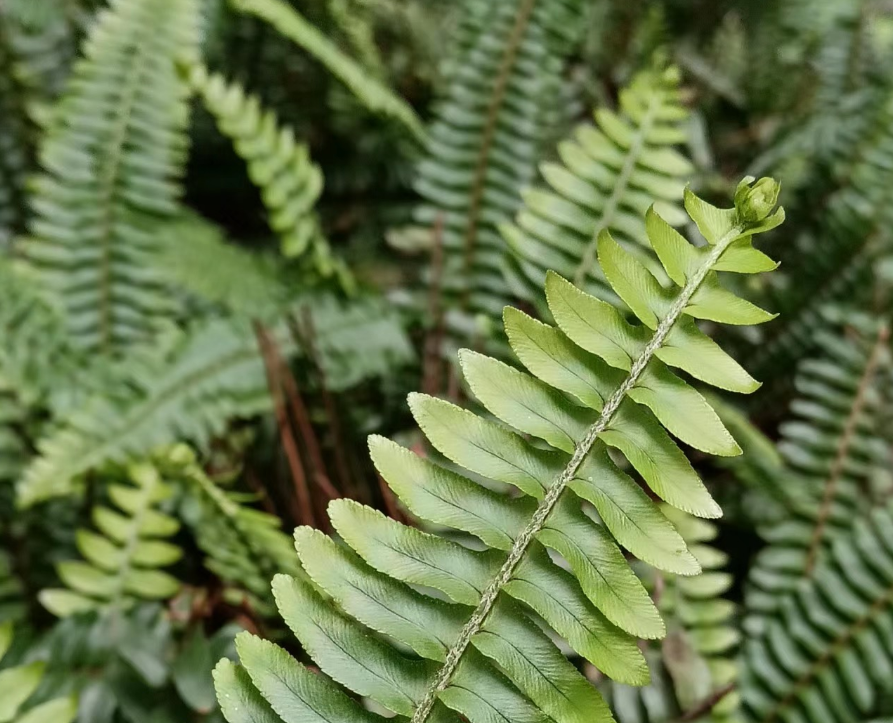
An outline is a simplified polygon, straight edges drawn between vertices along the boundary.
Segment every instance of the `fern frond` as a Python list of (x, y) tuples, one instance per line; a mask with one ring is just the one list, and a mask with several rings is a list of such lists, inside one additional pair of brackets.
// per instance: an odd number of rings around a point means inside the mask
[[(684, 204), (708, 241), (706, 247), (693, 247), (651, 208), (647, 221), (650, 241), (678, 288), (669, 292), (605, 230), (599, 242), (600, 261), (610, 284), (642, 323), (633, 327), (616, 308), (584, 293), (554, 273), (546, 281), (548, 302), (559, 329), (542, 324), (512, 308), (505, 311), (509, 342), (530, 374), (466, 349), (460, 354), (466, 379), (477, 398), (505, 427), (430, 396), (411, 395), (410, 408), (432, 445), (462, 469), (518, 489), (522, 497), (503, 495), (378, 436), (370, 439), (371, 455), (380, 473), (410, 511), (420, 517), (476, 536), (486, 548), (478, 551), (399, 523), (352, 501), (338, 500), (329, 505), (330, 519), (347, 547), (308, 527), (296, 530), (297, 555), (313, 583), (278, 575), (273, 584), (280, 613), (325, 675), (413, 722), (514, 720), (611, 721), (605, 702), (526, 613), (525, 604), (594, 665), (617, 681), (642, 684), (648, 673), (633, 636), (656, 639), (666, 632), (660, 614), (620, 550), (621, 545), (659, 569), (688, 576), (702, 569), (678, 532), (640, 487), (613, 462), (609, 448), (626, 458), (659, 498), (696, 516), (717, 518), (722, 512), (662, 425), (698, 448), (720, 455), (735, 455), (739, 448), (702, 397), (668, 367), (680, 368), (711, 384), (747, 392), (758, 384), (695, 327), (694, 317), (737, 323), (769, 318), (720, 288), (715, 271), (749, 272), (765, 258), (751, 246), (751, 237), (781, 224), (783, 211), (773, 212), (779, 187), (769, 179), (739, 185), (734, 209), (716, 209), (688, 192)], [(244, 672), (225, 662), (217, 670), (218, 694), (230, 721), (263, 720), (271, 709), (293, 711), (294, 720), (310, 720), (319, 710), (338, 720), (376, 720), (325, 678), (314, 675), (278, 648), (245, 635), (237, 643)], [(407, 657), (369, 629), (406, 646), (422, 659)], [(595, 505), (603, 524), (584, 513), (583, 501)], [(553, 563), (547, 548), (563, 557), (569, 569)], [(521, 434), (538, 438), (544, 445), (531, 444)], [(420, 592), (419, 588), (439, 591), (437, 598)]]
[(172, 496), (172, 489), (161, 478), (158, 470), (151, 462), (129, 464), (127, 471), (128, 482), (110, 484), (107, 489), (110, 504), (99, 504), (92, 510), (92, 520), (96, 529), (79, 529), (77, 535), (77, 548), (84, 559), (59, 562), (57, 571), (66, 588), (41, 590), (40, 601), (53, 614), (63, 617), (94, 610), (123, 610), (142, 600), (164, 600), (173, 597), (180, 589), (180, 582), (162, 569), (178, 561), (182, 555), (182, 549), (168, 541), (179, 529), (179, 523), (158, 507)]
[(848, 534), (838, 537), (816, 570), (812, 579), (785, 598), (763, 636), (746, 640), (744, 650), (741, 689), (747, 719), (762, 723), (781, 721), (821, 721), (827, 723), (867, 720), (893, 678), (893, 515), (889, 506), (857, 521)]
[(246, 94), (239, 85), (227, 82), (222, 76), (210, 73), (201, 64), (194, 64), (188, 71), (191, 85), (215, 119), (222, 133), (233, 140), (235, 150), (247, 162), (250, 179), (259, 187), (271, 228), (280, 236), (283, 255), (290, 258), (308, 254), (317, 270), (324, 276), (336, 275), (350, 286), (350, 274), (343, 262), (335, 259), (321, 229), (314, 208), (323, 188), (322, 171), (310, 160), (307, 146), (298, 142), (290, 129), (280, 127), (273, 111), (263, 110), (257, 98)]
[(161, 227), (158, 233), (160, 246), (152, 264), (173, 288), (185, 293), (199, 305), (208, 306), (242, 318), (270, 320), (283, 311), (288, 295), (283, 279), (272, 259), (252, 252), (228, 241), (223, 230), (211, 222), (195, 214), (185, 213), (172, 222)]
[(45, 172), (35, 183), (31, 237), (22, 244), (22, 252), (38, 273), (46, 289), (64, 313), (73, 342), (86, 350), (112, 353), (148, 336), (155, 320), (169, 310), (160, 281), (151, 274), (147, 258), (155, 248), (151, 225), (176, 213), (180, 179), (185, 163), (188, 87), (178, 78), (175, 61), (197, 51), (196, 11), (192, 0), (116, 0), (96, 20), (39, 154)]
[(241, 323), (211, 320), (191, 333), (182, 335), (172, 352), (160, 359), (131, 358), (122, 377), (130, 379), (129, 387), (114, 395), (104, 390), (71, 411), (63, 424), (38, 443), (39, 455), (26, 471), (18, 487), (20, 505), (30, 505), (53, 496), (70, 494), (78, 477), (109, 462), (123, 463), (146, 456), (156, 449), (185, 439), (203, 447), (234, 418), (252, 416), (269, 408), (270, 404), (263, 364), (252, 332), (246, 321)]
[(793, 418), (781, 425), (779, 449), (785, 460), (784, 489), (789, 501), (787, 519), (759, 528), (769, 545), (758, 555), (749, 575), (746, 628), (753, 635), (761, 634), (781, 601), (803, 579), (812, 577), (819, 562), (839, 535), (846, 533), (871, 500), (872, 481), (879, 471), (890, 468), (892, 457), (882, 415), (889, 398), (892, 363), (888, 322), (850, 312), (843, 315), (847, 326), (837, 336), (821, 332), (817, 341), (824, 354), (800, 364), (795, 382), (798, 395), (791, 408)]
[(642, 71), (621, 94), (619, 112), (600, 108), (595, 114), (596, 125), (586, 124), (577, 128), (572, 137), (557, 146), (561, 162), (543, 163), (540, 170), (549, 187), (545, 189), (524, 190), (524, 205), (514, 224), (503, 225), (502, 233), (512, 250), (516, 293), (529, 300), (536, 299), (548, 268), (558, 272), (588, 292), (604, 297), (609, 287), (596, 262), (598, 238), (606, 229), (654, 270), (658, 263), (646, 251), (648, 244), (643, 215), (654, 198), (659, 213), (675, 227), (687, 219), (679, 204), (684, 188), (695, 167), (677, 148), (686, 140), (685, 122), (689, 113), (681, 103), (678, 68)]
[[(731, 588), (732, 576), (722, 570), (726, 560), (725, 555), (708, 544), (717, 534), (716, 526), (664, 505), (662, 510), (673, 523), (704, 571), (695, 577), (680, 577), (651, 570), (646, 572), (657, 605), (668, 624), (668, 634), (658, 655), (653, 656), (651, 683), (642, 688), (613, 684), (607, 689), (608, 699), (619, 723), (672, 723), (736, 683), (738, 669), (734, 656), (739, 640), (739, 633), (733, 622), (735, 605), (723, 597)], [(727, 692), (705, 715), (696, 719), (703, 722), (722, 723), (736, 719), (740, 699), (735, 692)]]
[[(46, 664), (42, 662), (34, 662), (0, 670), (0, 720), (10, 723), (41, 723), (45, 721), (56, 723), (72, 723), (77, 716), (78, 702), (75, 696), (62, 697), (34, 706), (27, 703), (43, 680)], [(13, 642), (14, 625), (8, 622), (0, 625), (0, 662), (7, 655)]]
[(561, 58), (549, 47), (556, 6), (565, 6), (566, 0), (550, 3), (533, 0), (505, 0), (482, 2), (468, 2), (456, 39), (457, 48), (451, 60), (454, 79), (446, 91), (429, 134), (426, 158), (419, 166), (416, 188), (426, 202), (416, 213), (416, 220), (429, 229), (441, 225), (444, 254), (442, 289), (463, 309), (496, 317), (513, 294), (503, 275), (505, 245), (498, 232), (498, 224), (510, 220), (520, 205), (520, 190), (534, 180), (536, 165), (556, 132), (551, 126), (562, 67)]
[(330, 73), (344, 84), (370, 112), (396, 120), (420, 140), (424, 139), (424, 130), (415, 112), (407, 102), (395, 94), (348, 56), (344, 54), (327, 38), (292, 7), (281, 0), (233, 0), (233, 5), (240, 11), (257, 17), (267, 22), (283, 35), (305, 50), (323, 65)]
[(10, 560), (5, 551), (0, 554), (0, 623), (20, 620), (26, 612), (26, 606), (22, 599), (22, 585), (14, 575)]
[(205, 554), (205, 566), (227, 584), (235, 595), (249, 594), (252, 608), (264, 616), (271, 616), (276, 612), (268, 582), (278, 573), (301, 575), (301, 570), (294, 555), (292, 540), (282, 532), (280, 520), (276, 517), (242, 505), (236, 497), (225, 492), (209, 478), (197, 463), (193, 451), (179, 444), (166, 455), (166, 463), (173, 466), (170, 473), (185, 480), (189, 485), (191, 496), (196, 502), (195, 514), (187, 515), (187, 521), (193, 529), (197, 543)]

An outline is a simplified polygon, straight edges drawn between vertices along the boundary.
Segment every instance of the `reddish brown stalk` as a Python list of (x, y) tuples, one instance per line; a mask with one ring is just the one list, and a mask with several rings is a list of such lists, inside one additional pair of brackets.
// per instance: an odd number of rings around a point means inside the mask
[(297, 507), (294, 511), (296, 521), (305, 525), (316, 526), (312, 502), (300, 452), (290, 426), (285, 402), (282, 391), (281, 368), (281, 361), (269, 335), (261, 324), (255, 322), (255, 331), (264, 363), (270, 392), (274, 406), (274, 410), (281, 441), (291, 473), (294, 485)]
[(325, 371), (316, 342), (316, 332), (314, 323), (309, 309), (305, 306), (302, 310), (303, 335), (299, 335), (315, 368), (317, 375), (328, 424), (331, 431), (334, 450), (335, 465), (338, 478), (339, 486), (346, 496), (355, 499), (357, 498), (357, 491), (347, 465), (349, 449), (345, 443), (336, 401), (328, 388)]
[(314, 475), (314, 481), (326, 496), (329, 501), (341, 498), (342, 496), (340, 492), (334, 487), (331, 482), (325, 475), (318, 473)]
[(423, 354), (423, 377), (421, 387), (423, 393), (435, 395), (440, 391), (441, 373), (443, 364), (442, 355), (442, 342), (445, 331), (445, 319), (442, 306), (443, 254), (443, 233), (444, 225), (443, 214), (438, 214), (433, 229), (432, 238), (431, 274), (428, 298), (428, 316), (432, 325), (425, 338)]
[(867, 361), (834, 458), (825, 484), (823, 497), (816, 524), (810, 544), (805, 565), (805, 575), (810, 578), (816, 565), (840, 479), (849, 456), (855, 433), (861, 420), (867, 400), (867, 396), (884, 348), (889, 340), (890, 330), (885, 324), (879, 331), (876, 342)]
[(729, 694), (736, 689), (736, 683), (732, 682), (713, 692), (712, 694), (678, 718), (679, 723), (696, 720), (709, 713)]

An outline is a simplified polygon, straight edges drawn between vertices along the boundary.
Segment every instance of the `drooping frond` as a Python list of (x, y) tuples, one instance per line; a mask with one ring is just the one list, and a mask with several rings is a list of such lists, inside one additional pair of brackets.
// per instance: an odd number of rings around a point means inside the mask
[(541, 172), (549, 187), (525, 190), (524, 205), (513, 224), (505, 224), (501, 230), (513, 253), (514, 291), (530, 301), (536, 298), (548, 268), (562, 274), (581, 288), (602, 297), (611, 291), (596, 262), (598, 238), (604, 229), (610, 231), (624, 246), (653, 268), (658, 262), (650, 255), (643, 215), (654, 198), (659, 213), (674, 226), (687, 220), (680, 206), (684, 186), (695, 168), (677, 148), (686, 138), (685, 123), (688, 113), (681, 102), (678, 68), (642, 71), (621, 94), (618, 113), (605, 108), (595, 111), (595, 123), (578, 126), (572, 137), (558, 145), (560, 161), (542, 164)]
[(247, 162), (250, 179), (259, 187), (271, 228), (280, 236), (283, 255), (290, 258), (308, 255), (316, 269), (324, 276), (337, 275), (350, 286), (351, 280), (346, 266), (333, 256), (327, 241), (323, 235), (314, 208), (323, 188), (323, 178), (320, 169), (310, 160), (307, 146), (297, 141), (291, 129), (281, 127), (272, 111), (263, 109), (256, 97), (246, 94), (238, 84), (228, 83), (222, 76), (208, 73), (204, 66), (195, 63), (188, 71), (191, 84), (215, 119), (221, 132), (233, 141), (235, 150)]
[(786, 462), (782, 485), (788, 500), (786, 520), (770, 522), (759, 530), (769, 544), (757, 557), (749, 575), (746, 627), (751, 634), (761, 634), (786, 594), (794, 590), (800, 580), (812, 577), (821, 558), (828, 553), (834, 540), (849, 530), (854, 519), (863, 514), (871, 500), (873, 478), (891, 466), (893, 458), (883, 416), (892, 386), (891, 375), (890, 327), (886, 321), (850, 311), (842, 315), (847, 327), (837, 335), (820, 332), (818, 342), (822, 356), (801, 362), (795, 382), (798, 396), (791, 406), (792, 419), (782, 424), (779, 448)]
[[(651, 598), (624, 558), (621, 546), (663, 571), (696, 576), (702, 568), (661, 508), (612, 460), (612, 452), (624, 456), (658, 498), (700, 518), (722, 513), (666, 429), (698, 448), (719, 455), (735, 455), (739, 448), (704, 399), (669, 368), (679, 368), (712, 385), (748, 393), (758, 385), (695, 326), (695, 317), (733, 323), (764, 322), (769, 316), (721, 289), (716, 271), (751, 272), (772, 264), (750, 244), (752, 236), (779, 225), (784, 211), (772, 213), (779, 189), (771, 179), (739, 185), (734, 209), (716, 209), (688, 192), (684, 204), (706, 239), (706, 247), (693, 247), (651, 208), (647, 221), (650, 242), (677, 288), (668, 291), (605, 230), (599, 242), (599, 258), (608, 280), (642, 325), (632, 326), (615, 307), (588, 295), (554, 273), (545, 281), (548, 301), (559, 328), (547, 326), (510, 307), (504, 314), (510, 344), (530, 374), (469, 350), (460, 353), (466, 380), (477, 398), (504, 426), (427, 395), (411, 395), (410, 406), (429, 442), (461, 469), (517, 489), (521, 496), (507, 496), (378, 436), (370, 439), (371, 455), (380, 473), (413, 515), (476, 536), (487, 549), (477, 550), (397, 522), (350, 500), (332, 502), (329, 516), (345, 547), (309, 527), (296, 530), (297, 553), (311, 582), (279, 575), (273, 582), (279, 611), (326, 677), (314, 675), (279, 648), (247, 635), (239, 639), (240, 668), (225, 660), (217, 669), (218, 695), (228, 721), (275, 720), (270, 707), (303, 722), (320, 715), (340, 720), (382, 720), (347, 697), (329, 678), (415, 723), (467, 719), (473, 723), (495, 720), (611, 721), (606, 703), (528, 615), (528, 607), (584, 657), (615, 681), (645, 683), (648, 671), (633, 636), (655, 639), (665, 635), (664, 624)], [(397, 640), (420, 657), (408, 657), (386, 641)], [(584, 500), (597, 508), (602, 523), (585, 513)], [(567, 568), (554, 563), (547, 549), (564, 558)], [(540, 439), (541, 446), (526, 441), (522, 434)], [(419, 589), (438, 590), (437, 598)]]
[(252, 416), (268, 408), (270, 403), (261, 359), (254, 336), (248, 323), (211, 320), (190, 333), (181, 336), (171, 352), (160, 359), (132, 356), (122, 377), (130, 380), (128, 387), (110, 395), (106, 389), (71, 411), (62, 425), (38, 443), (38, 456), (26, 471), (19, 485), (20, 504), (28, 505), (53, 496), (69, 494), (78, 476), (109, 462), (124, 463), (131, 459), (144, 457), (156, 449), (184, 439), (203, 447), (234, 418)]
[(425, 201), (415, 219), (427, 229), (442, 225), (442, 241), (445, 254), (442, 287), (464, 309), (496, 317), (513, 294), (503, 275), (505, 244), (498, 232), (498, 225), (511, 219), (521, 204), (520, 190), (534, 181), (536, 166), (557, 130), (552, 127), (563, 59), (551, 48), (554, 13), (568, 1), (500, 0), (493, 2), (470, 1), (460, 19), (451, 66), (455, 72), (431, 126), (425, 159), (419, 166), (416, 188)]
[(139, 600), (163, 600), (173, 597), (181, 587), (179, 581), (162, 569), (178, 561), (182, 555), (182, 549), (167, 540), (178, 532), (179, 523), (158, 507), (173, 495), (171, 488), (162, 480), (158, 470), (151, 462), (131, 464), (127, 469), (127, 480), (107, 485), (109, 501), (93, 507), (92, 519), (95, 529), (79, 529), (77, 535), (77, 548), (84, 559), (64, 561), (57, 565), (58, 574), (66, 588), (41, 590), (40, 601), (53, 614), (64, 617), (93, 610), (125, 610)]
[(44, 172), (36, 183), (33, 199), (35, 218), (21, 250), (39, 274), (48, 293), (63, 310), (72, 339), (79, 346), (90, 351), (113, 352), (148, 336), (154, 321), (166, 312), (167, 302), (147, 260), (155, 246), (152, 224), (176, 213), (180, 179), (185, 163), (188, 88), (177, 75), (176, 59), (194, 55), (197, 35), (194, 0), (117, 0), (97, 18), (39, 153)]
[[(72, 723), (77, 716), (78, 704), (77, 699), (72, 696), (61, 697), (35, 706), (29, 704), (29, 700), (38, 688), (44, 677), (46, 663), (37, 661), (0, 670), (0, 720), (10, 723)], [(13, 642), (14, 627), (12, 623), (0, 624), (0, 662), (7, 655)]]
[(810, 581), (785, 598), (762, 637), (748, 639), (744, 649), (741, 690), (747, 718), (756, 723), (774, 723), (782, 721), (820, 721), (830, 723), (868, 720), (893, 677), (893, 515), (889, 506), (857, 521), (849, 533), (837, 538), (818, 566)]
[(408, 103), (385, 86), (376, 78), (368, 73), (350, 57), (342, 53), (328, 38), (283, 0), (233, 0), (234, 6), (242, 12), (253, 15), (269, 23), (283, 35), (305, 50), (348, 88), (362, 104), (372, 112), (398, 121), (419, 139), (424, 138), (424, 131), (417, 115)]
[(279, 518), (243, 505), (236, 495), (227, 494), (210, 479), (196, 462), (195, 453), (181, 444), (167, 454), (166, 463), (173, 466), (170, 473), (183, 479), (189, 486), (190, 497), (196, 502), (195, 509), (187, 515), (187, 522), (193, 529), (197, 543), (205, 554), (205, 566), (228, 585), (227, 597), (239, 599), (248, 596), (250, 608), (265, 616), (271, 616), (275, 613), (269, 582), (275, 574), (284, 573), (299, 575), (301, 571), (294, 554), (292, 540), (283, 532)]
[(740, 635), (733, 623), (735, 605), (723, 597), (731, 588), (732, 576), (722, 570), (726, 562), (725, 555), (708, 544), (718, 534), (715, 526), (664, 505), (664, 512), (673, 523), (704, 571), (695, 577), (682, 577), (649, 570), (645, 572), (658, 608), (667, 622), (668, 634), (659, 651), (646, 651), (651, 670), (651, 684), (642, 688), (613, 684), (607, 688), (609, 703), (619, 723), (670, 723), (703, 707), (704, 715), (685, 719), (714, 723), (737, 721), (739, 695), (728, 690), (736, 681), (738, 670), (734, 657)]

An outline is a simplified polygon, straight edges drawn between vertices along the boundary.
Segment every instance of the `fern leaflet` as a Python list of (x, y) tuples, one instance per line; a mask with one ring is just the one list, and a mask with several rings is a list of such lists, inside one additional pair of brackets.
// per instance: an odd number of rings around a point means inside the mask
[[(696, 327), (694, 317), (734, 323), (763, 322), (770, 316), (721, 289), (715, 271), (751, 272), (766, 267), (766, 257), (751, 245), (751, 237), (779, 225), (784, 211), (773, 212), (779, 188), (771, 179), (744, 179), (736, 194), (736, 209), (717, 209), (687, 192), (684, 205), (707, 240), (706, 248), (691, 245), (651, 209), (647, 221), (650, 241), (678, 290), (671, 294), (605, 230), (599, 241), (600, 262), (610, 283), (643, 324), (634, 327), (615, 309), (551, 273), (546, 282), (549, 304), (560, 330), (540, 323), (512, 308), (505, 313), (509, 343), (533, 376), (467, 349), (460, 354), (466, 379), (483, 406), (508, 426), (545, 442), (549, 449), (538, 447), (506, 428), (430, 396), (411, 395), (410, 407), (432, 445), (462, 468), (519, 489), (525, 497), (505, 497), (378, 436), (370, 439), (372, 458), (383, 477), (415, 515), (477, 536), (488, 549), (479, 552), (391, 520), (371, 509), (344, 499), (330, 504), (330, 519), (348, 548), (307, 527), (296, 530), (298, 556), (312, 583), (279, 575), (273, 583), (279, 611), (317, 664), (330, 677), (415, 723), (457, 720), (457, 714), (477, 723), (503, 717), (515, 721), (609, 721), (612, 715), (599, 695), (529, 618), (520, 603), (528, 605), (583, 656), (616, 680), (642, 684), (648, 674), (633, 637), (660, 638), (666, 629), (648, 593), (628, 565), (616, 542), (665, 571), (692, 576), (702, 569), (679, 534), (648, 496), (613, 463), (607, 448), (617, 449), (665, 502), (700, 517), (717, 517), (722, 513), (682, 453), (660, 424), (707, 452), (734, 456), (739, 448), (702, 397), (668, 369), (672, 365), (712, 384), (747, 393), (758, 385)], [(218, 668), (216, 685), (229, 721), (273, 719), (271, 709), (305, 721), (317, 716), (340, 720), (380, 720), (348, 699), (334, 684), (309, 672), (277, 647), (245, 635), (238, 642), (244, 673), (225, 660)], [(410, 659), (368, 632), (370, 628), (410, 647), (421, 659)], [(598, 523), (583, 512), (581, 500), (592, 502), (605, 522)], [(565, 558), (570, 572), (552, 562), (546, 547)], [(449, 602), (420, 593), (414, 586), (437, 589)]]

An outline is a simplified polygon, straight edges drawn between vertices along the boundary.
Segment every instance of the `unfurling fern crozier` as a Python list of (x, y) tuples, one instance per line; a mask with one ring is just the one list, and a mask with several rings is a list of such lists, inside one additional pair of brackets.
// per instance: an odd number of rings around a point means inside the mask
[[(273, 584), (279, 611), (325, 676), (315, 675), (274, 645), (245, 634), (238, 639), (241, 667), (223, 660), (215, 677), (223, 711), (229, 722), (384, 721), (345, 694), (336, 683), (415, 723), (467, 720), (471, 723), (545, 721), (584, 723), (613, 720), (610, 711), (593, 686), (559, 651), (532, 612), (607, 676), (626, 684), (643, 685), (649, 676), (635, 637), (658, 639), (666, 633), (659, 612), (622, 553), (621, 547), (657, 568), (680, 575), (697, 575), (701, 568), (676, 530), (649, 495), (613, 461), (620, 454), (641, 475), (653, 495), (690, 514), (713, 519), (722, 513), (669, 433), (707, 453), (735, 456), (739, 448), (704, 398), (672, 370), (679, 369), (701, 381), (730, 391), (751, 392), (759, 385), (696, 326), (695, 318), (735, 324), (761, 323), (773, 317), (721, 287), (717, 272), (755, 273), (773, 269), (777, 264), (752, 246), (751, 237), (780, 225), (784, 211), (774, 209), (779, 187), (770, 179), (745, 179), (737, 190), (735, 208), (719, 210), (686, 191), (685, 207), (708, 243), (694, 247), (651, 209), (646, 216), (648, 239), (675, 287), (668, 290), (606, 231), (599, 238), (599, 260), (606, 279), (641, 324), (629, 324), (625, 312), (583, 292), (553, 273), (546, 280), (547, 301), (558, 328), (541, 323), (514, 309), (506, 309), (505, 324), (510, 343), (528, 373), (468, 350), (460, 353), (464, 373), (474, 395), (502, 425), (430, 396), (412, 395), (409, 405), (424, 434), (443, 456), (477, 476), (518, 488), (521, 496), (507, 496), (378, 436), (370, 439), (372, 457), (381, 474), (410, 511), (420, 518), (476, 536), (486, 549), (475, 549), (397, 522), (349, 499), (330, 504), (330, 520), (345, 546), (308, 527), (296, 530), (296, 547), (308, 580), (278, 576)], [(594, 505), (600, 521), (586, 513), (583, 501)]]

